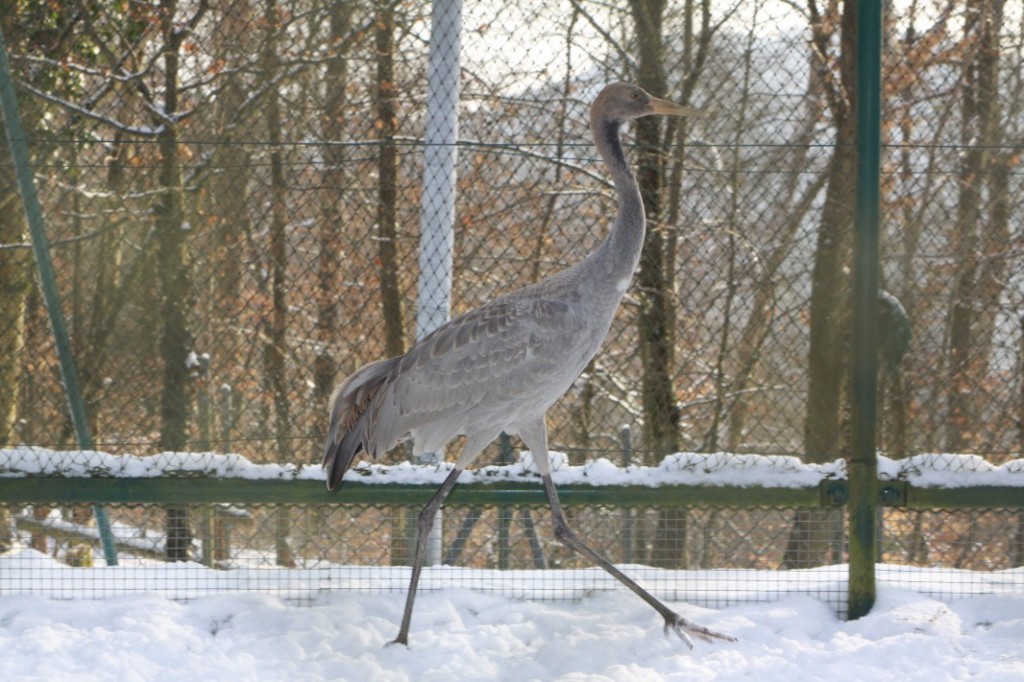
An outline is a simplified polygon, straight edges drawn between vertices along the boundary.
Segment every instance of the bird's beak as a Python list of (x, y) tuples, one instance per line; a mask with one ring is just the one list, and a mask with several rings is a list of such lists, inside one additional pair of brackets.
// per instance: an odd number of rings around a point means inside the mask
[(649, 103), (651, 114), (688, 117), (702, 117), (705, 113), (698, 109), (681, 105), (665, 100), (657, 98), (652, 98)]

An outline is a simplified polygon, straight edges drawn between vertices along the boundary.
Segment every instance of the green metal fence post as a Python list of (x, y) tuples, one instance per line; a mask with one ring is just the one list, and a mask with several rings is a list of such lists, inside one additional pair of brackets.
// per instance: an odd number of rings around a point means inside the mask
[(857, 168), (854, 222), (853, 359), (851, 424), (852, 438), (849, 465), (850, 496), (848, 508), (849, 528), (849, 618), (855, 619), (865, 615), (872, 609), (875, 599), (877, 453), (876, 448), (877, 349), (877, 325), (879, 282), (880, 156), (882, 13), (882, 0), (861, 0), (857, 5), (856, 66)]
[[(67, 331), (58, 296), (53, 267), (43, 226), (43, 219), (30, 164), (26, 139), (22, 126), (5, 43), (0, 32), (0, 106), (3, 112), (6, 133), (30, 232), (42, 289), (56, 344), (72, 422), (79, 447), (89, 450), (93, 447)], [(94, 511), (106, 565), (117, 565), (116, 546), (105, 509), (97, 504)]]

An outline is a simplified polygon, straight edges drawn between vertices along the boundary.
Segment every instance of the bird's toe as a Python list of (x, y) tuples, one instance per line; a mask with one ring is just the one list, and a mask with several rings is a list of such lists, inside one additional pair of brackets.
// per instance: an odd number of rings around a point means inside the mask
[(732, 642), (737, 641), (735, 637), (727, 634), (717, 632), (699, 624), (690, 621), (674, 613), (672, 617), (666, 617), (665, 630), (667, 635), (670, 630), (677, 634), (689, 648), (693, 649), (693, 643), (691, 635), (709, 643), (713, 643), (717, 640)]

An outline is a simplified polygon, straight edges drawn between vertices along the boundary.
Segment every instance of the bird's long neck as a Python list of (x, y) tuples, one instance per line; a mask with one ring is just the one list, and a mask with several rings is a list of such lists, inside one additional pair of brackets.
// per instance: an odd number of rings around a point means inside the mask
[(618, 213), (609, 235), (598, 251), (609, 276), (621, 277), (631, 276), (638, 262), (644, 241), (645, 223), (644, 207), (638, 184), (626, 161), (620, 139), (620, 122), (601, 118), (593, 118), (591, 123), (595, 144), (612, 177), (618, 200)]

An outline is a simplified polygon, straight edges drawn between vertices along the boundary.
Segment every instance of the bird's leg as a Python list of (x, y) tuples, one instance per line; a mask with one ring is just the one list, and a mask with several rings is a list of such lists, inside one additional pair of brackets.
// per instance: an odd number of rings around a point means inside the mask
[(419, 514), (418, 519), (416, 544), (410, 584), (408, 589), (406, 603), (398, 636), (389, 644), (400, 644), (408, 646), (408, 637), (413, 609), (420, 575), (427, 551), (428, 537), (433, 525), (435, 517), (445, 499), (454, 487), (462, 469), (456, 466)]
[(670, 609), (581, 540), (575, 532), (568, 526), (550, 474), (543, 474), (542, 478), (544, 487), (551, 509), (553, 518), (554, 534), (558, 540), (575, 551), (587, 557), (640, 597), (657, 611), (665, 619), (665, 632), (674, 631), (691, 649), (693, 644), (689, 634), (706, 641), (712, 642), (716, 639), (728, 641), (736, 641), (734, 637), (713, 631), (703, 626), (689, 621)]

